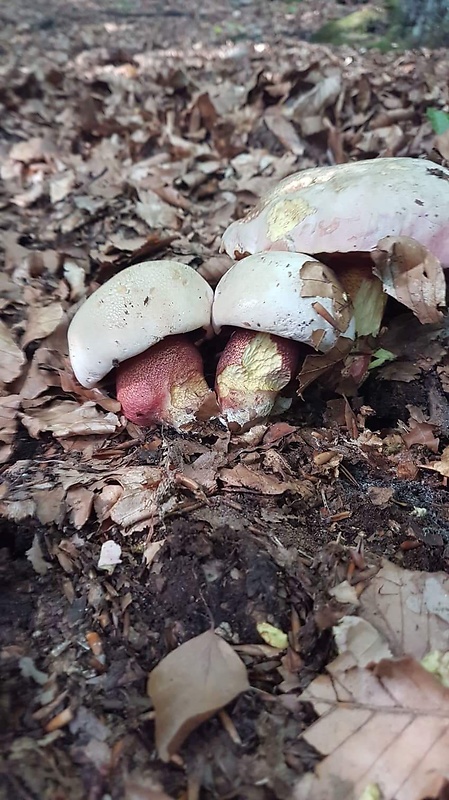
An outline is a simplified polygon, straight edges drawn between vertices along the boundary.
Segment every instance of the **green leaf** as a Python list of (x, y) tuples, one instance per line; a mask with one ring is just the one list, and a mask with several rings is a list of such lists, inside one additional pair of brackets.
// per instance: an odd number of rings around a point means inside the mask
[(391, 361), (394, 361), (398, 356), (392, 352), (382, 348), (379, 348), (373, 355), (373, 359), (370, 363), (368, 369), (371, 370), (379, 367)]
[(449, 128), (449, 115), (448, 113), (435, 108), (429, 107), (426, 112), (426, 115), (431, 125), (433, 130), (436, 135), (440, 135), (446, 132)]

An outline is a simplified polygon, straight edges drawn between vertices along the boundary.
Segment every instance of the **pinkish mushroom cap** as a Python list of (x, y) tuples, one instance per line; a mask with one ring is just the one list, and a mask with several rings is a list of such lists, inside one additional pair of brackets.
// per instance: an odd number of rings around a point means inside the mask
[(320, 254), (371, 252), (384, 237), (411, 236), (437, 257), (445, 268), (449, 267), (449, 170), (427, 160), (407, 158), (380, 158), (333, 166), (308, 169), (285, 178), (271, 191), (242, 219), (232, 223), (224, 233), (221, 248), (233, 258), (268, 250), (284, 250)]

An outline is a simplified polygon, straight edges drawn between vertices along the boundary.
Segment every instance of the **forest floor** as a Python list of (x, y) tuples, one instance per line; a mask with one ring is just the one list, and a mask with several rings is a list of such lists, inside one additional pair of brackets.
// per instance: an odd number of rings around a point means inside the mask
[[(93, 287), (142, 257), (180, 260), (212, 276), (228, 258), (219, 252), (222, 232), (280, 178), (305, 167), (380, 156), (448, 157), (449, 139), (432, 131), (427, 109), (447, 110), (449, 99), (448, 53), (359, 50), (310, 43), (322, 22), (360, 7), (328, 0), (207, 0), (203, 3), (121, 0), (81, 2), (3, 0), (0, 10), (0, 226), (4, 263), (0, 278), (0, 671), (0, 800), (262, 800), (361, 796), (363, 787), (381, 784), (382, 798), (438, 797), (447, 775), (429, 743), (431, 770), (414, 777), (414, 791), (424, 775), (441, 781), (408, 794), (407, 782), (420, 759), (406, 760), (414, 747), (404, 739), (389, 768), (373, 757), (358, 776), (347, 772), (340, 742), (350, 739), (355, 761), (364, 746), (376, 750), (362, 722), (335, 721), (330, 742), (317, 725), (324, 706), (313, 699), (335, 669), (337, 620), (358, 618), (382, 635), (378, 653), (396, 655), (404, 672), (394, 678), (414, 686), (437, 715), (440, 741), (449, 726), (448, 689), (428, 688), (418, 662), (430, 650), (448, 650), (449, 478), (449, 370), (447, 321), (427, 327), (392, 305), (383, 345), (395, 354), (395, 361), (374, 371), (357, 393), (343, 397), (316, 383), (281, 417), (232, 437), (219, 423), (203, 423), (185, 435), (127, 424), (107, 386), (85, 391), (75, 382), (68, 363), (66, 332), (72, 310)], [(395, 727), (378, 714), (381, 676), (356, 659), (338, 678), (343, 698), (378, 722), (376, 743)], [(181, 676), (162, 715), (146, 688), (147, 676), (172, 650), (190, 640), (198, 644), (180, 660)], [(232, 689), (232, 680), (209, 641), (207, 652), (198, 637), (212, 626), (222, 638), (224, 664), (238, 654), (252, 689)], [(413, 744), (423, 739), (420, 702), (394, 699), (395, 720), (413, 717)], [(211, 701), (199, 726), (207, 683), (229, 691), (230, 704)], [(112, 540), (121, 547), (120, 557), (105, 570), (99, 561), (102, 545)], [(342, 712), (334, 684), (324, 690), (329, 714)], [(319, 787), (312, 780), (313, 769), (336, 754), (339, 765), (324, 769)], [(349, 682), (362, 673), (370, 676), (370, 694)], [(343, 786), (344, 794), (329, 794), (329, 774)], [(183, 725), (191, 734), (177, 747)]]

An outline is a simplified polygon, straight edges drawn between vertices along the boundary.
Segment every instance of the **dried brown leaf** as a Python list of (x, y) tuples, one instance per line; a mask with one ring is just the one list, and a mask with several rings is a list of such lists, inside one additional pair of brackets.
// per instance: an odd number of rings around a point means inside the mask
[(104, 414), (98, 410), (93, 402), (89, 401), (80, 406), (76, 402), (68, 401), (58, 401), (45, 408), (35, 408), (21, 416), (22, 422), (32, 437), (36, 439), (41, 431), (50, 431), (56, 438), (65, 438), (73, 436), (80, 436), (94, 434), (98, 435), (112, 433), (121, 425), (117, 416), (111, 412)]
[(26, 361), (25, 355), (15, 342), (9, 330), (4, 322), (0, 321), (0, 381), (4, 383), (10, 383), (20, 376), (23, 366)]
[(373, 624), (387, 640), (394, 655), (411, 655), (420, 660), (426, 652), (435, 649), (449, 650), (449, 577), (443, 573), (432, 573), (404, 570), (384, 559), (380, 571), (373, 577), (360, 597), (360, 615)]
[(292, 123), (281, 113), (276, 108), (274, 111), (270, 110), (265, 113), (264, 119), (265, 123), (270, 130), (287, 150), (298, 156), (302, 156), (305, 150), (305, 146), (298, 135)]
[(292, 489), (293, 483), (279, 480), (274, 476), (261, 471), (254, 470), (241, 463), (231, 468), (225, 468), (220, 471), (219, 477), (226, 485), (238, 487), (243, 487), (262, 494), (271, 495), (279, 495)]
[(13, 442), (18, 423), (17, 416), (18, 410), (20, 406), (20, 395), (9, 395), (4, 397), (0, 397), (0, 441), (1, 441), (7, 444)]
[(449, 478), (449, 446), (444, 448), (439, 461), (430, 462), (429, 464), (426, 464), (426, 467), (441, 474), (444, 478)]
[(85, 524), (89, 518), (93, 506), (94, 494), (89, 488), (82, 487), (72, 487), (67, 491), (66, 500), (67, 507), (70, 512), (70, 520), (76, 529), (81, 529)]
[(231, 646), (210, 630), (185, 643), (165, 657), (150, 674), (148, 682), (148, 692), (154, 704), (156, 715), (156, 743), (159, 755), (162, 760), (167, 761), (177, 752), (184, 741), (193, 730), (240, 694), (249, 688), (246, 668)]
[(388, 236), (379, 241), (377, 247), (371, 254), (375, 267), (373, 271), (382, 280), (385, 292), (412, 310), (422, 324), (436, 322), (442, 319), (441, 308), (445, 306), (446, 287), (443, 269), (440, 262), (430, 251), (415, 240), (409, 237), (396, 237)]
[(373, 796), (379, 796), (386, 800), (423, 800), (428, 797), (435, 779), (448, 780), (447, 751), (449, 744), (449, 690), (412, 658), (406, 657), (394, 660), (384, 659), (372, 670), (352, 666), (348, 669), (338, 667), (339, 658), (331, 666), (331, 674), (318, 677), (301, 696), (302, 700), (312, 702), (320, 718), (303, 734), (306, 741), (326, 756), (314, 770), (298, 782), (293, 795), (294, 800), (357, 800), (373, 786)]
[(54, 332), (63, 319), (64, 313), (61, 303), (53, 303), (49, 305), (40, 307), (30, 307), (28, 313), (27, 324), (25, 332), (22, 338), (21, 344), (23, 348), (33, 341), (42, 339)]

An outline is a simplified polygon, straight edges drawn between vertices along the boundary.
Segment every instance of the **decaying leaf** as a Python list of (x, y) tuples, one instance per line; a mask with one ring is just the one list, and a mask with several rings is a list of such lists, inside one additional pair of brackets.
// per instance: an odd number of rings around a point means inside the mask
[(30, 342), (42, 339), (54, 332), (63, 319), (64, 313), (61, 303), (53, 303), (46, 306), (29, 308), (27, 324), (21, 343), (24, 349)]
[(4, 322), (0, 321), (0, 382), (9, 383), (16, 379), (21, 374), (22, 368), (26, 361), (25, 355), (15, 342), (8, 328)]
[(293, 797), (298, 800), (357, 800), (373, 793), (384, 800), (424, 800), (434, 796), (435, 786), (442, 786), (449, 778), (447, 751), (449, 744), (449, 690), (439, 679), (435, 659), (426, 668), (417, 660), (440, 646), (443, 653), (449, 649), (449, 578), (441, 573), (414, 573), (385, 562), (362, 594), (358, 617), (345, 617), (334, 630), (340, 655), (326, 668), (327, 674), (317, 677), (302, 694), (301, 699), (312, 703), (320, 718), (305, 731), (304, 738), (325, 756), (313, 774), (309, 773), (298, 782)]
[(232, 648), (211, 629), (185, 643), (165, 657), (151, 672), (148, 682), (148, 692), (154, 704), (156, 715), (156, 744), (160, 758), (167, 762), (179, 749), (185, 739), (193, 730), (249, 687), (245, 666)]
[(268, 495), (279, 495), (294, 488), (293, 482), (282, 481), (272, 475), (259, 470), (252, 469), (241, 463), (231, 468), (223, 468), (219, 474), (222, 481), (229, 486), (242, 487)]
[(51, 406), (44, 408), (37, 408), (22, 415), (22, 422), (32, 437), (37, 438), (41, 431), (50, 431), (55, 437), (62, 438), (73, 436), (80, 436), (92, 434), (101, 434), (112, 433), (120, 426), (120, 422), (116, 414), (109, 412), (105, 414), (97, 410), (94, 402), (89, 401), (80, 406), (77, 402), (69, 401), (54, 402)]
[(444, 448), (439, 461), (434, 461), (426, 464), (426, 468), (430, 469), (439, 473), (445, 478), (449, 478), (449, 446)]
[(375, 265), (374, 272), (382, 280), (385, 292), (413, 311), (422, 324), (437, 322), (442, 318), (441, 308), (445, 305), (446, 293), (446, 287), (443, 269), (438, 259), (425, 247), (415, 240), (409, 237), (395, 237), (389, 236), (380, 240), (377, 247), (371, 255)]
[(45, 575), (51, 567), (51, 564), (44, 559), (38, 536), (35, 535), (30, 549), (26, 551), (26, 556), (31, 563), (35, 571), (40, 575)]
[(426, 652), (436, 649), (449, 650), (449, 577), (443, 573), (432, 573), (404, 570), (384, 559), (381, 569), (370, 581), (367, 587), (360, 597), (360, 614), (382, 634), (388, 643), (394, 655), (408, 654), (420, 660)]
[(313, 773), (309, 774), (299, 781), (293, 794), (295, 800), (358, 800), (369, 786), (377, 786), (381, 800), (424, 800), (432, 796), (437, 781), (442, 785), (449, 777), (447, 754), (449, 743), (449, 690), (412, 658), (404, 657), (396, 660), (384, 659), (372, 670), (355, 667), (340, 670), (336, 661), (329, 675), (317, 678), (301, 696), (303, 700), (312, 702), (320, 717), (304, 734), (305, 740), (326, 756)]

